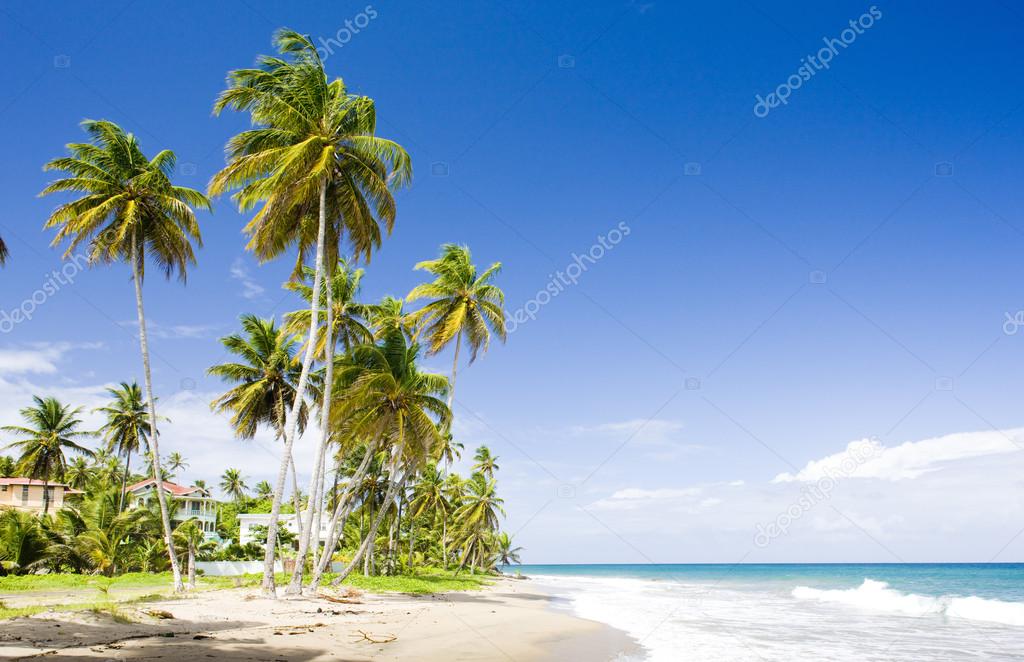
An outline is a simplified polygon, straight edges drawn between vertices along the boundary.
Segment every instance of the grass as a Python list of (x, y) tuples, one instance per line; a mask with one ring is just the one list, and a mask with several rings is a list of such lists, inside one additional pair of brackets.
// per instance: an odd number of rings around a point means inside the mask
[[(23, 592), (69, 591), (59, 597), (60, 603), (45, 603), (19, 607), (9, 607), (0, 600), (0, 621), (18, 617), (30, 616), (51, 610), (70, 611), (90, 611), (112, 615), (116, 620), (128, 617), (118, 608), (125, 605), (188, 596), (174, 594), (171, 590), (171, 573), (129, 573), (111, 578), (92, 575), (62, 574), (11, 576), (0, 578), (0, 591), (9, 594)], [(365, 576), (358, 574), (350, 575), (343, 584), (369, 592), (385, 593), (392, 592), (415, 594), (426, 594), (450, 591), (464, 591), (479, 590), (491, 583), (491, 578), (485, 575), (471, 575), (465, 572), (456, 576), (455, 571), (438, 568), (425, 568), (410, 574), (395, 576)], [(226, 588), (259, 586), (262, 576), (255, 574), (236, 577), (197, 577), (197, 591)], [(111, 590), (153, 588), (154, 592), (119, 600), (114, 599)], [(75, 591), (98, 591), (98, 600), (74, 602)], [(276, 578), (279, 587), (288, 583), (290, 576), (280, 572)], [(327, 586), (334, 575), (326, 574), (322, 585)]]
[[(463, 591), (478, 590), (492, 583), (487, 576), (471, 575), (464, 572), (456, 577), (454, 571), (439, 569), (423, 570), (412, 574), (393, 576), (367, 576), (352, 574), (342, 584), (371, 592), (394, 592), (424, 594), (451, 591)], [(324, 584), (330, 581), (326, 578)]]

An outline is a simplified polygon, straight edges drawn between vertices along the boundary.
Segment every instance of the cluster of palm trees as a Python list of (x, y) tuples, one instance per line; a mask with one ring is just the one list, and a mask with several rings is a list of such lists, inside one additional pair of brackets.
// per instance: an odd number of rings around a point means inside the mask
[[(487, 568), (502, 544), (496, 527), (502, 501), (495, 496), (493, 467), (483, 463), (469, 480), (447, 475), (453, 458), (452, 407), (461, 346), (467, 346), (471, 362), (488, 347), (492, 334), (505, 340), (503, 293), (492, 283), (500, 263), (478, 273), (465, 246), (445, 245), (439, 258), (415, 265), (434, 277), (405, 297), (367, 305), (355, 301), (363, 273), (354, 264), (368, 260), (395, 226), (395, 191), (412, 180), (410, 157), (399, 144), (376, 135), (376, 105), (369, 97), (352, 94), (340, 78), (330, 79), (310, 38), (283, 28), (273, 38), (279, 54), (259, 57), (255, 67), (233, 70), (213, 110), (248, 113), (254, 126), (227, 141), (227, 165), (211, 179), (207, 194), (172, 183), (176, 155), (167, 149), (147, 158), (135, 137), (110, 121), (83, 121), (89, 142), (68, 144), (68, 155), (49, 162), (44, 168), (65, 174), (41, 193), (71, 195), (45, 222), (69, 255), (84, 248), (92, 265), (124, 262), (131, 268), (138, 320), (144, 392), (136, 387), (108, 416), (107, 440), (127, 461), (145, 447), (151, 476), (164, 476), (143, 298), (146, 263), (183, 282), (202, 242), (195, 210), (210, 209), (210, 199), (230, 192), (241, 212), (256, 211), (245, 227), (249, 250), (262, 262), (296, 251), (291, 289), (308, 304), (282, 322), (243, 316), (242, 332), (222, 339), (237, 361), (212, 367), (209, 373), (234, 385), (211, 406), (228, 414), (239, 438), (251, 438), (260, 427), (268, 427), (283, 445), (277, 479), (269, 486), (270, 514), (264, 553), (263, 592), (276, 597), (274, 571), (279, 525), (290, 473), (292, 505), (300, 524), (297, 557), (288, 592), (301, 592), (307, 571), (314, 589), (329, 567), (335, 549), (349, 541), (355, 512), (369, 511), (339, 582), (360, 563), (377, 565), (377, 535), (385, 521), (392, 549), (407, 529), (412, 559), (416, 555), (415, 526), (441, 519), (440, 562)], [(176, 591), (184, 588), (166, 495), (156, 489), (160, 529)], [(303, 447), (297, 441), (310, 430), (312, 472), (303, 505), (293, 458)], [(420, 340), (428, 354), (454, 349), (451, 377), (419, 370)], [(44, 477), (67, 472), (56, 457), (33, 460), (31, 471)], [(442, 491), (433, 501), (416, 491), (440, 464)], [(337, 469), (358, 462), (349, 476), (335, 470), (331, 489), (327, 489), (331, 456)], [(323, 549), (310, 539), (327, 522), (330, 537)], [(363, 483), (375, 470), (381, 488), (368, 496)], [(87, 455), (70, 434), (62, 447)], [(425, 300), (420, 310), (405, 312), (405, 301)], [(241, 476), (235, 476), (228, 491), (238, 493)], [(396, 553), (390, 549), (388, 566), (395, 566)]]

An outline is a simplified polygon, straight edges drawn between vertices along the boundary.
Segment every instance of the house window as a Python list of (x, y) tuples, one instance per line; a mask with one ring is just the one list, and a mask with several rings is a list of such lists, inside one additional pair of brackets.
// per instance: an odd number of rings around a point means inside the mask
[(23, 485), (22, 490), (21, 499), (23, 504), (27, 503), (29, 495), (29, 485)]
[(8, 487), (7, 485), (3, 485), (1, 486), (0, 487), (0, 492), (6, 492), (8, 491)]

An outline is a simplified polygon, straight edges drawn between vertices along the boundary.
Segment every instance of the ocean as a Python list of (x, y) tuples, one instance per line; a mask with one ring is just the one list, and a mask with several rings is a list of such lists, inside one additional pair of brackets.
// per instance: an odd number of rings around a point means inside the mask
[(736, 564), (607, 565), (527, 565), (504, 568), (507, 573), (521, 572), (554, 597), (554, 605), (585, 618), (603, 622), (631, 634), (646, 649), (642, 659), (656, 661), (749, 660), (753, 661), (798, 660), (877, 661), (1024, 660), (1024, 564)]

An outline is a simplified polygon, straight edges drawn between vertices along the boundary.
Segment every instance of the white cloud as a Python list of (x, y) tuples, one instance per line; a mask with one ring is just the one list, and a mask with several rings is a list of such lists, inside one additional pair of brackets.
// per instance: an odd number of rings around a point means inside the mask
[(103, 343), (76, 343), (60, 342), (58, 343), (32, 343), (16, 348), (6, 348), (0, 349), (0, 375), (53, 374), (57, 372), (57, 365), (69, 351), (77, 349), (98, 349), (103, 347)]
[[(853, 478), (874, 478), (893, 481), (917, 478), (927, 473), (937, 471), (954, 461), (990, 455), (1024, 451), (1024, 428), (1017, 429), (959, 433), (913, 442), (909, 441), (894, 447), (886, 447), (877, 440), (865, 439), (850, 443), (845, 451), (808, 462), (804, 468), (795, 474), (787, 472), (776, 476), (772, 482), (814, 482), (835, 474)], [(844, 469), (851, 466), (851, 459), (856, 466), (852, 472)]]
[(232, 278), (238, 281), (242, 284), (241, 296), (247, 299), (255, 299), (260, 297), (265, 293), (265, 288), (253, 279), (248, 268), (244, 263), (242, 258), (236, 258), (230, 268), (230, 274)]

